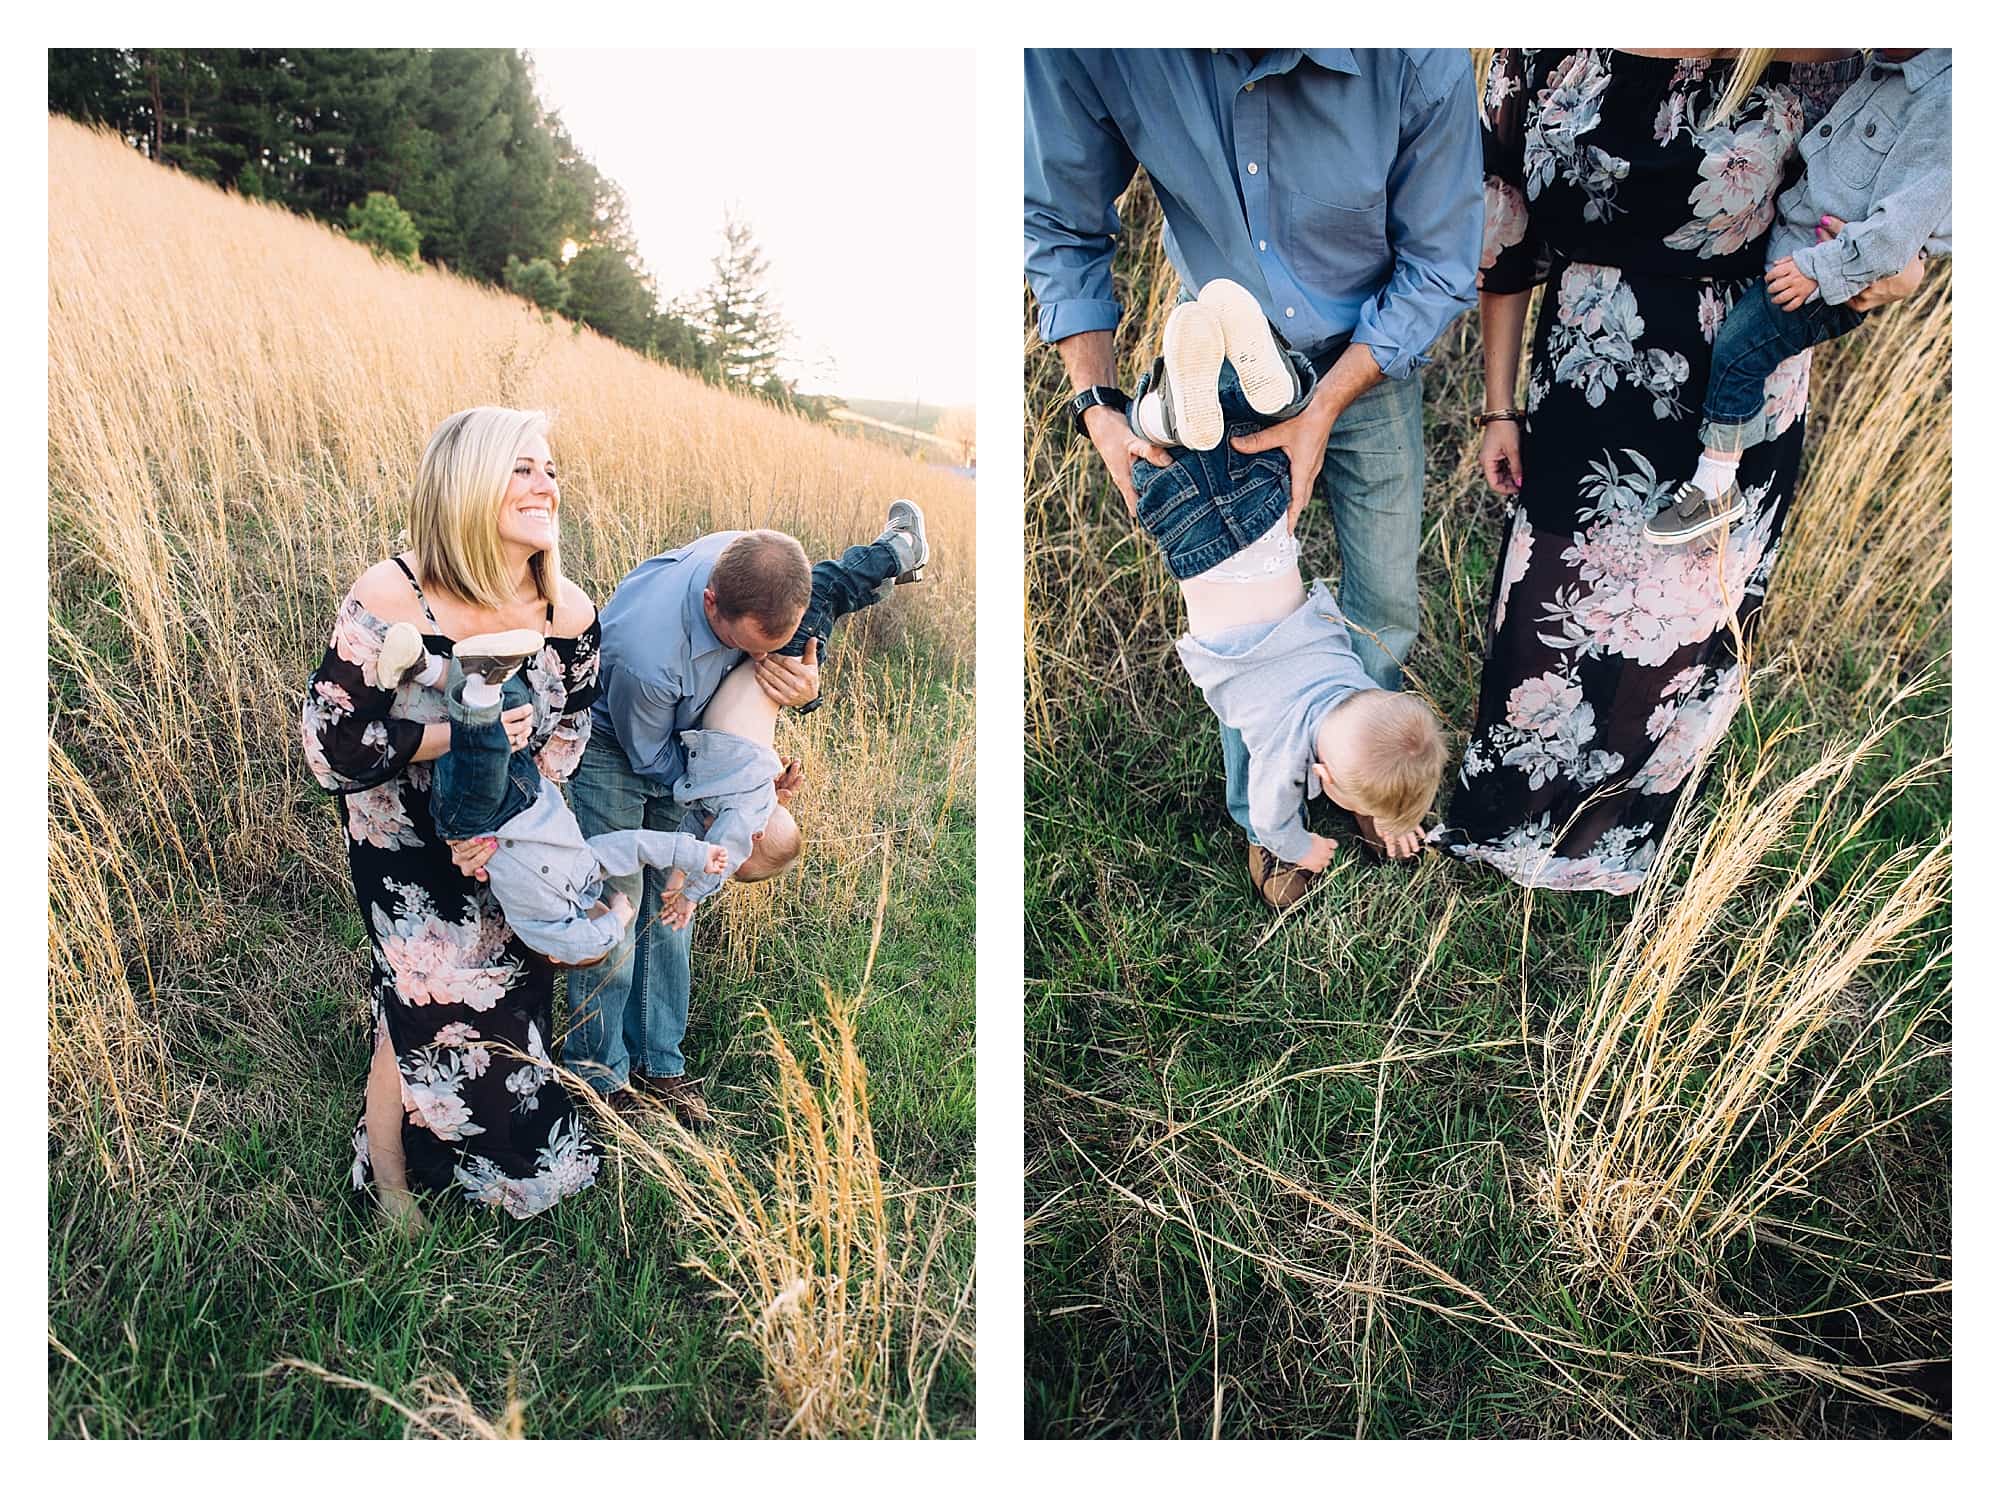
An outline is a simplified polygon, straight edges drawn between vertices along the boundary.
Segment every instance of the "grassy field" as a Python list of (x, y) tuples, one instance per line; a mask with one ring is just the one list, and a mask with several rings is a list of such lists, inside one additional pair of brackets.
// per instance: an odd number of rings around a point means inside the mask
[[(1639, 902), (1520, 890), (1490, 871), (1429, 855), (1414, 873), (1368, 867), (1352, 852), (1282, 921), (1250, 903), (1240, 837), (1224, 812), (1215, 724), (1171, 653), (1181, 608), (1164, 566), (1131, 527), (1092, 450), (1068, 432), (1059, 359), (1027, 329), (1027, 1422), (1035, 1436), (1700, 1437), (1898, 1436), (1950, 1430), (1949, 850), (1950, 276), (1947, 266), (1918, 295), (1818, 359), (1803, 491), (1752, 658), (1758, 680)], [(1447, 329), (1426, 372), (1428, 499), (1421, 572), (1426, 620), (1410, 669), (1446, 719), (1455, 763), (1472, 711), (1503, 503), (1480, 479), (1469, 424), (1481, 393), (1474, 318)], [(1177, 291), (1143, 180), (1123, 203), (1121, 367), (1129, 387)], [(1335, 569), (1330, 523), (1317, 507), (1302, 526), (1309, 572)]]
[[(319, 226), (216, 192), (53, 118), (50, 124), (50, 820), (49, 1432), (63, 1437), (969, 1434), (973, 1426), (973, 528), (970, 484), (707, 387), (460, 279), (389, 267)], [(806, 858), (782, 880), (721, 895), (697, 932), (691, 1053), (727, 1128), (708, 1145), (664, 1125), (626, 1131), (593, 1190), (526, 1224), (434, 1201), (432, 1228), (415, 1243), (394, 1241), (346, 1197), (348, 1142), (368, 1058), (367, 951), (331, 802), (311, 784), (298, 748), (298, 701), (348, 583), (398, 543), (407, 485), (429, 429), (449, 411), (486, 401), (549, 408), (562, 479), (564, 567), (601, 603), (637, 559), (722, 526), (776, 525), (820, 551), (873, 535), (891, 498), (923, 502), (934, 548), (928, 577), (849, 629), (824, 678), (829, 706), (781, 726), (780, 749), (804, 758)]]

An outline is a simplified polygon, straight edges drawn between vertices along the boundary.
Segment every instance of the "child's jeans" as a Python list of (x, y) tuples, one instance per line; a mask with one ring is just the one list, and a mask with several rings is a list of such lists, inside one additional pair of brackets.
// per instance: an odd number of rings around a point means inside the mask
[(1163, 469), (1146, 461), (1134, 461), (1132, 472), (1140, 524), (1159, 544), (1176, 580), (1190, 579), (1213, 568), (1250, 545), (1286, 514), (1291, 498), (1290, 466), (1285, 453), (1275, 450), (1248, 455), (1235, 451), (1230, 440), (1263, 429), (1279, 420), (1256, 414), (1244, 398), (1232, 368), (1224, 367), (1218, 387), (1227, 431), (1221, 443), (1211, 450), (1172, 449), (1173, 464)]
[(528, 751), (512, 752), (501, 718), (501, 712), (533, 701), (529, 685), (518, 672), (504, 684), (500, 701), (483, 708), (467, 707), (458, 696), (460, 680), (455, 668), (445, 695), (451, 727), (451, 748), (433, 766), (432, 814), (439, 834), (446, 839), (466, 839), (490, 834), (536, 801), (542, 790), (542, 777)]
[(775, 654), (801, 657), (809, 640), (818, 639), (820, 659), (826, 658), (828, 640), (835, 621), (878, 602), (883, 596), (885, 585), (899, 574), (899, 560), (896, 552), (887, 542), (851, 546), (839, 560), (822, 560), (813, 566), (811, 595), (805, 614), (791, 640)]
[(1863, 315), (1846, 305), (1829, 305), (1817, 297), (1795, 310), (1779, 309), (1760, 280), (1751, 284), (1730, 311), (1715, 338), (1700, 438), (1703, 448), (1733, 454), (1768, 439), (1772, 433), (1766, 410), (1765, 382), (1781, 362), (1810, 347), (1832, 341), (1859, 326)]
[(452, 734), (451, 749), (434, 765), (432, 810), (440, 834), (448, 839), (495, 836), (499, 845), (486, 866), (488, 886), (515, 934), (532, 949), (561, 963), (574, 964), (603, 957), (623, 940), (624, 928), (613, 914), (590, 917), (608, 877), (638, 873), (644, 866), (696, 874), (706, 862), (705, 845), (691, 835), (650, 831), (613, 832), (586, 840), (560, 792), (545, 786), (529, 751), (510, 752), (500, 713), (532, 700), (526, 682), (517, 675), (505, 684), (500, 701), (482, 708), (464, 705), (456, 676), (446, 694)]

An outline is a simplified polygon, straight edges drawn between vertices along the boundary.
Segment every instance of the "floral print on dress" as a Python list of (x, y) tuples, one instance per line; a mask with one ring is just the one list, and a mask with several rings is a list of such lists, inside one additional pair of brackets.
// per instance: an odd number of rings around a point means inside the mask
[[(1718, 326), (1741, 293), (1762, 293), (1763, 240), (1779, 185), (1815, 106), (1793, 65), (1774, 62), (1731, 119), (1710, 121), (1732, 68), (1702, 59), (1644, 58), (1621, 52), (1500, 50), (1488, 75), (1484, 174), (1521, 194), (1525, 223), (1489, 204), (1484, 290), (1512, 294), (1546, 283), (1531, 349), (1522, 440), (1523, 485), (1511, 505), (1493, 580), (1492, 623), (1470, 737), (1436, 843), (1534, 888), (1631, 893), (1645, 881), (1687, 782), (1725, 738), (1742, 704), (1747, 674), (1737, 648), (1753, 631), (1793, 502), (1809, 386), (1809, 360), (1799, 357), (1767, 380), (1764, 407), (1774, 437), (1744, 452), (1737, 479), (1748, 511), (1720, 537), (1672, 548), (1646, 543), (1642, 524), (1691, 472), (1700, 453), (1698, 407)], [(1859, 70), (1851, 60), (1813, 72), (1816, 89)]]
[[(375, 1025), (393, 1050), (401, 1080), (405, 1163), (412, 1187), (462, 1196), (524, 1218), (594, 1182), (598, 1163), (565, 1089), (550, 1076), (554, 971), (516, 940), (486, 886), (458, 871), (431, 817), (432, 766), (412, 759), (427, 725), (446, 718), (443, 692), (406, 681), (393, 692), (380, 688), (375, 663), (387, 625), (350, 595), (339, 608), (320, 667), (307, 684), (301, 706), (301, 743), (312, 776), (335, 796), (363, 924), (370, 936)], [(527, 669), (537, 715), (530, 746), (544, 775), (564, 779), (588, 733), (588, 712), (597, 692), (597, 624), (578, 637), (552, 637)], [(355, 1124), (348, 1170), (352, 1188), (363, 1192), (373, 1177), (365, 1120)], [(432, 629), (424, 637), (431, 655), (448, 654), (450, 643)]]

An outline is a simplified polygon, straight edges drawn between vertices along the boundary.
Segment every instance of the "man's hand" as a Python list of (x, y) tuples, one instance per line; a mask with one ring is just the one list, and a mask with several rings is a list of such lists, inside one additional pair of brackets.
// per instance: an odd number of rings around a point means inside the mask
[(510, 752), (518, 752), (527, 746), (532, 736), (535, 709), (533, 704), (525, 704), (503, 711), (499, 718), (508, 738)]
[(819, 695), (819, 640), (816, 636), (808, 641), (802, 658), (770, 654), (755, 662), (755, 679), (766, 694), (781, 706), (801, 707)]
[(1131, 472), (1136, 460), (1142, 459), (1160, 468), (1171, 467), (1172, 459), (1166, 450), (1135, 434), (1124, 417), (1108, 407), (1100, 406), (1089, 409), (1084, 416), (1084, 424), (1132, 519), (1137, 521), (1137, 498)]
[(1295, 534), (1297, 522), (1310, 500), (1336, 417), (1336, 411), (1316, 395), (1304, 410), (1289, 420), (1231, 440), (1232, 447), (1240, 453), (1252, 454), (1274, 449), (1283, 450), (1289, 462), (1291, 477), (1291, 500), (1286, 515), (1287, 532)]
[(802, 762), (796, 758), (781, 758), (781, 772), (773, 780), (777, 803), (782, 806), (788, 806), (803, 783)]
[(484, 866), (494, 855), (498, 847), (498, 838), (489, 836), (474, 839), (452, 840), (447, 843), (454, 863), (462, 873), (479, 881), (486, 881), (489, 876)]
[(1796, 311), (1818, 294), (1818, 283), (1798, 268), (1789, 256), (1775, 263), (1766, 273), (1765, 280), (1772, 301), (1780, 308), (1787, 311)]
[(679, 893), (668, 898), (663, 896), (663, 907), (660, 917), (660, 923), (670, 929), (679, 930), (687, 928), (694, 915), (695, 905)]

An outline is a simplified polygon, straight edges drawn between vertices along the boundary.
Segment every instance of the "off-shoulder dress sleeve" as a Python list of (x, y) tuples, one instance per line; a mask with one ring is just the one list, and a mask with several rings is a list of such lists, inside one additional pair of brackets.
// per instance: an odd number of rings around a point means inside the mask
[(317, 783), (330, 792), (346, 794), (374, 787), (399, 775), (411, 761), (422, 742), (425, 726), (419, 721), (389, 716), (396, 693), (380, 687), (376, 664), (388, 626), (350, 593), (340, 606), (323, 659), (307, 685), (301, 713), (301, 736), (306, 759)]
[(569, 659), (562, 664), (565, 699), (561, 713), (549, 737), (536, 756), (536, 762), (544, 777), (559, 784), (567, 781), (580, 759), (591, 730), (591, 709), (599, 694), (599, 648), (602, 634), (596, 616), (578, 638)]
[(1529, 102), (1527, 69), (1522, 51), (1513, 49), (1496, 50), (1481, 85), (1485, 215), (1478, 285), (1481, 292), (1503, 294), (1523, 292), (1546, 280), (1550, 271), (1550, 254), (1535, 227), (1528, 199), (1525, 160)]

